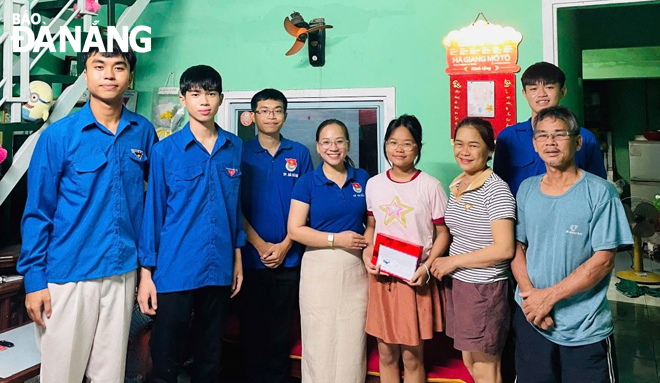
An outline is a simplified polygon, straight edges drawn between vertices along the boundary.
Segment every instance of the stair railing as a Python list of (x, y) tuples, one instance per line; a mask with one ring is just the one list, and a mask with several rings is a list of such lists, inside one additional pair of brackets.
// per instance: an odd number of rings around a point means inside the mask
[[(85, 21), (91, 22), (92, 14), (82, 11), (85, 6), (85, 0), (73, 0), (69, 0), (55, 16), (51, 18), (47, 26), (50, 34), (56, 42), (60, 34), (60, 26), (68, 26), (76, 16), (83, 13)], [(38, 53), (34, 54), (30, 52), (21, 52), (19, 58), (13, 61), (11, 66), (13, 75), (19, 75), (22, 81), (25, 77), (29, 87), (29, 72), (38, 62), (48, 50), (45, 46)], [(12, 118), (11, 122), (20, 122), (20, 113), (15, 119), (13, 105), (15, 103), (21, 105), (24, 101), (13, 102), (10, 97), (7, 97), (7, 89), (12, 89), (11, 78), (7, 76), (7, 58), (3, 56), (3, 64), (5, 69), (3, 74), (3, 78), (0, 82), (0, 89), (4, 89), (3, 97), (0, 101), (0, 107), (6, 102), (12, 102)], [(8, 50), (11, 52), (11, 45), (8, 41), (13, 34), (14, 24), (13, 26), (12, 12), (5, 10), (3, 19), (4, 29), (5, 33), (0, 37), (0, 44), (7, 42), (4, 46), (4, 53)], [(78, 6), (65, 20), (63, 17), (66, 11), (71, 9), (72, 4), (77, 1)], [(26, 14), (31, 18), (31, 11), (40, 0), (33, 0), (29, 5), (30, 12)], [(24, 53), (27, 53), (29, 64), (27, 71), (25, 70)], [(27, 0), (5, 0), (9, 3)], [(25, 9), (20, 9), (19, 15), (24, 15)]]
[[(14, 156), (12, 165), (4, 176), (0, 181), (0, 205), (4, 202), (18, 182), (26, 172), (35, 147), (40, 135), (51, 123), (60, 119), (68, 115), (83, 94), (86, 89), (86, 85), (83, 76), (79, 76), (77, 80), (62, 93), (55, 103), (49, 118), (40, 128), (28, 137)], [(121, 30), (124, 26), (131, 28), (150, 2), (150, 0), (136, 0), (134, 4), (126, 8), (117, 22), (116, 27)], [(17, 104), (19, 109), (18, 113), (20, 117), (20, 104)], [(18, 0), (5, 0), (8, 1), (20, 1)]]
[(2, 97), (0, 100), (0, 107), (6, 102), (10, 103), (10, 108), (11, 122), (21, 122), (21, 105), (29, 100), (29, 81), (30, 59), (29, 52), (19, 52), (17, 61), (19, 69), (19, 96), (15, 97), (13, 94), (13, 81), (14, 53), (12, 50), (11, 37), (15, 28), (13, 24), (13, 13), (30, 15), (30, 7), (29, 0), (5, 0), (3, 6), (3, 20), (4, 32), (2, 36), (3, 60), (3, 78), (0, 82), (0, 86), (2, 89)]

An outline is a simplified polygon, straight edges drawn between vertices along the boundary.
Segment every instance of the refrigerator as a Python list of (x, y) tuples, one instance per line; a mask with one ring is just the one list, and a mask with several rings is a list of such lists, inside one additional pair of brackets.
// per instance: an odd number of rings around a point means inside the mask
[(636, 198), (644, 200), (652, 201), (656, 195), (660, 195), (660, 141), (629, 141), (630, 175), (630, 184), (631, 196), (634, 202)]

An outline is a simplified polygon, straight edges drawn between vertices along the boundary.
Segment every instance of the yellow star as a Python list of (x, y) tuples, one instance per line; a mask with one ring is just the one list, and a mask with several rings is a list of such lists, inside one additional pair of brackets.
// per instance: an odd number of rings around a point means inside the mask
[(403, 204), (400, 200), (398, 196), (395, 196), (391, 203), (388, 205), (379, 205), (380, 210), (385, 213), (385, 225), (388, 225), (396, 219), (406, 229), (407, 225), (405, 215), (411, 212), (415, 209), (413, 207)]

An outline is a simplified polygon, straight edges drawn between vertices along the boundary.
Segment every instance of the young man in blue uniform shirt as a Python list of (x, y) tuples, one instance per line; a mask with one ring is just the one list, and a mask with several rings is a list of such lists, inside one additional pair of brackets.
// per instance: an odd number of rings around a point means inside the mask
[(138, 291), (138, 301), (142, 312), (155, 316), (150, 345), (153, 367), (153, 382), (176, 383), (184, 361), (182, 350), (187, 339), (191, 338), (193, 364), (190, 370), (192, 382), (219, 382), (221, 345), (230, 299), (240, 291), (242, 282), (241, 246), (245, 245), (245, 233), (242, 227), (239, 198), (242, 141), (236, 136), (215, 125), (214, 118), (222, 101), (222, 80), (217, 71), (207, 65), (197, 65), (186, 70), (180, 78), (180, 102), (187, 109), (190, 119), (182, 130), (168, 137), (154, 146), (138, 253), (141, 266), (141, 278)]
[[(529, 67), (522, 75), (521, 80), (523, 88), (521, 92), (531, 108), (531, 119), (506, 128), (498, 134), (493, 167), (493, 171), (507, 183), (515, 197), (521, 183), (527, 178), (546, 172), (545, 164), (534, 150), (533, 143), (533, 131), (531, 122), (540, 111), (549, 107), (557, 106), (566, 93), (565, 80), (565, 75), (561, 69), (554, 65), (546, 62), (539, 62)], [(578, 167), (606, 179), (606, 172), (599, 144), (594, 135), (588, 130), (581, 127), (582, 147), (575, 155), (575, 162)]]
[(248, 243), (243, 247), (245, 278), (243, 290), (239, 299), (240, 341), (244, 354), (246, 381), (257, 383), (281, 383), (289, 378), (290, 333), (297, 305), (301, 255), (301, 246), (289, 238), (287, 231), (287, 222), (293, 186), (301, 176), (314, 169), (309, 151), (304, 145), (284, 138), (280, 133), (286, 119), (287, 99), (279, 90), (265, 89), (255, 94), (251, 101), (252, 117), (259, 132), (254, 138), (245, 143), (242, 158), (243, 183), (242, 192), (242, 207)]
[(94, 46), (84, 57), (85, 68), (84, 75), (91, 98), (81, 110), (54, 123), (43, 132), (36, 146), (28, 173), (28, 195), (22, 223), (22, 252), (16, 268), (25, 276), (26, 306), (29, 315), (37, 325), (37, 340), (41, 350), (41, 382), (80, 382), (86, 377), (94, 382), (119, 382), (124, 380), (124, 375), (129, 326), (133, 304), (137, 264), (136, 246), (143, 210), (144, 188), (152, 146), (156, 141), (155, 131), (150, 121), (122, 107), (122, 96), (128, 87), (136, 62), (133, 51), (122, 52), (117, 43), (103, 54)]
[(574, 158), (582, 143), (579, 126), (573, 114), (565, 107), (544, 108), (534, 119), (534, 147), (546, 165), (547, 173), (527, 179), (521, 184), (517, 198), (516, 239), (518, 243), (511, 268), (518, 285), (515, 296), (517, 302), (514, 323), (516, 334), (516, 361), (517, 383), (582, 382), (602, 383), (618, 381), (614, 351), (612, 314), (607, 299), (607, 292), (618, 246), (631, 244), (633, 240), (624, 210), (616, 190), (609, 182), (577, 167)]

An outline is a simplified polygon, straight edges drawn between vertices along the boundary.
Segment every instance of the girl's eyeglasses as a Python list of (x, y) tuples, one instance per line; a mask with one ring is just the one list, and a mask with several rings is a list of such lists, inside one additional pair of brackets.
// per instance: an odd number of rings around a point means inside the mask
[(416, 143), (410, 142), (408, 141), (400, 143), (397, 141), (391, 140), (393, 141), (387, 141), (386, 145), (388, 149), (392, 150), (396, 150), (400, 145), (402, 147), (404, 152), (412, 152), (416, 145)]

